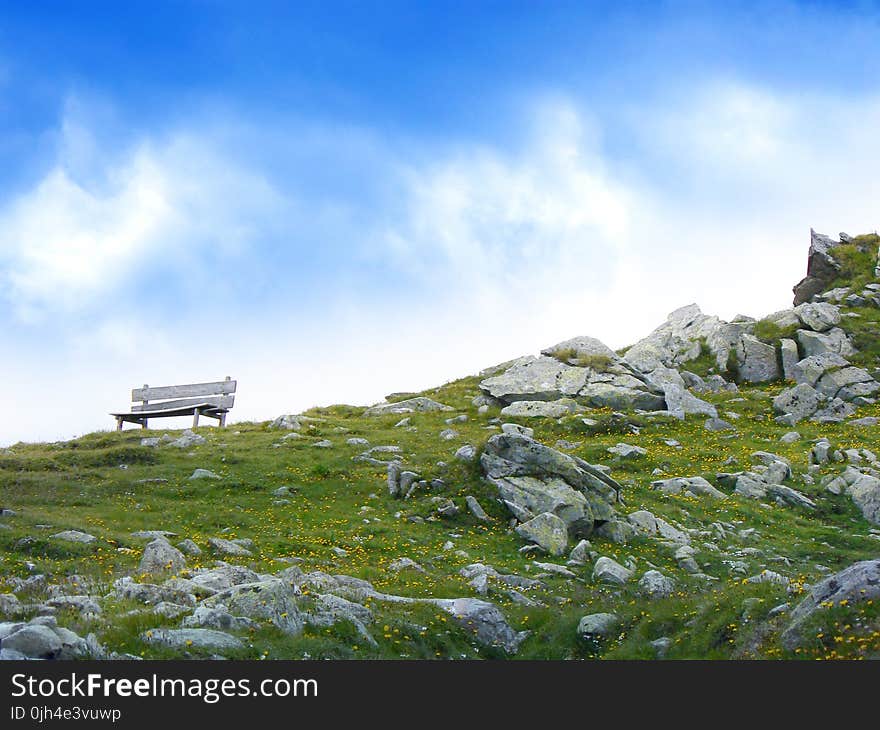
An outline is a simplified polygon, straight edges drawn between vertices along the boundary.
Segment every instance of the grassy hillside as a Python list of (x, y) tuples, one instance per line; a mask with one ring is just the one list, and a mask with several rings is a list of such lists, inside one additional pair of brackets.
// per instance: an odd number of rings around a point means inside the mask
[[(401, 415), (364, 417), (362, 408), (339, 405), (308, 411), (313, 420), (295, 439), (263, 422), (197, 430), (207, 442), (187, 449), (141, 446), (141, 438), (179, 432), (133, 430), (95, 433), (64, 443), (20, 444), (0, 452), (0, 505), (16, 514), (0, 519), (0, 594), (15, 587), (23, 603), (27, 592), (15, 580), (43, 573), (48, 581), (34, 581), (29, 599), (36, 604), (46, 597), (47, 585), (77, 574), (96, 584), (92, 592), (104, 596), (115, 578), (134, 575), (145, 541), (130, 536), (136, 530), (167, 530), (194, 541), (205, 553), (189, 560), (189, 570), (213, 564), (208, 537), (253, 539), (254, 557), (223, 558), (262, 572), (277, 572), (295, 558), (302, 569), (366, 578), (382, 591), (407, 596), (457, 597), (478, 595), (458, 570), (477, 561), (525, 577), (542, 574), (541, 585), (521, 592), (533, 606), (492, 591), (487, 598), (500, 607), (513, 628), (531, 630), (516, 658), (653, 658), (658, 652), (651, 642), (668, 637), (667, 658), (877, 657), (880, 653), (880, 605), (838, 606), (824, 613), (796, 654), (784, 650), (777, 639), (786, 613), (770, 614), (777, 606), (797, 603), (805, 586), (856, 561), (880, 556), (880, 531), (866, 522), (847, 496), (830, 494), (821, 485), (822, 476), (841, 473), (840, 462), (822, 466), (811, 485), (803, 482), (812, 440), (826, 436), (836, 449), (878, 449), (877, 427), (799, 423), (800, 441), (781, 443), (780, 436), (793, 429), (776, 424), (769, 405), (783, 384), (704, 396), (737, 431), (708, 432), (701, 417), (654, 419), (595, 410), (562, 419), (518, 419), (535, 430), (535, 439), (551, 446), (564, 439), (563, 451), (610, 467), (612, 476), (625, 486), (620, 514), (646, 509), (676, 526), (701, 531), (691, 542), (704, 579), (683, 571), (670, 549), (642, 536), (623, 545), (591, 537), (593, 551), (636, 566), (637, 575), (653, 567), (676, 580), (677, 591), (668, 598), (649, 601), (639, 596), (635, 581), (618, 588), (593, 581), (591, 565), (572, 567), (576, 580), (535, 567), (534, 561), (565, 562), (518, 551), (525, 544), (508, 526), (509, 515), (496, 501), (495, 488), (481, 478), (478, 465), (453, 458), (463, 443), (480, 447), (498, 428), (499, 409), (480, 414), (470, 400), (479, 393), (478, 378), (465, 378), (422, 394), (454, 407), (454, 412), (412, 413), (408, 426), (395, 427)], [(248, 649), (226, 655), (250, 658), (455, 658), (500, 656), (498, 650), (477, 646), (470, 635), (435, 608), (374, 604), (373, 647), (347, 622), (329, 628), (309, 627), (295, 639), (270, 626), (246, 633)], [(664, 495), (649, 486), (658, 477), (702, 475), (716, 485), (716, 472), (748, 469), (752, 451), (770, 451), (791, 460), (794, 476), (788, 483), (817, 502), (814, 511), (731, 496), (724, 500)], [(101, 617), (84, 619), (75, 611), (59, 611), (57, 621), (83, 635), (92, 631), (111, 649), (147, 657), (178, 656), (174, 651), (145, 645), (137, 636), (146, 629), (179, 624), (135, 603), (106, 599)], [(352, 437), (366, 438), (371, 446), (399, 445), (404, 467), (444, 482), (405, 501), (388, 496), (384, 468), (352, 459), (368, 447), (346, 443)], [(877, 367), (879, 309), (857, 308), (844, 322), (862, 349), (862, 364)], [(578, 639), (576, 628), (582, 615), (610, 611), (620, 616), (619, 631), (600, 642)], [(99, 537), (92, 545), (69, 544), (48, 537), (63, 529), (77, 529)], [(647, 449), (647, 455), (622, 461), (605, 450), (621, 441)], [(791, 587), (747, 580), (767, 569), (788, 576)], [(493, 519), (481, 523), (465, 508), (466, 495), (474, 495)], [(434, 497), (452, 498), (460, 512), (451, 518), (437, 516)], [(418, 562), (426, 572), (389, 570), (389, 563), (404, 556)], [(195, 468), (212, 469), (221, 479), (189, 480)], [(860, 407), (858, 415), (880, 417), (880, 405)], [(449, 441), (438, 435), (450, 427), (458, 433)], [(464, 414), (468, 420), (447, 425), (446, 419)], [(286, 485), (290, 495), (272, 495)], [(331, 448), (314, 446), (329, 439)]]

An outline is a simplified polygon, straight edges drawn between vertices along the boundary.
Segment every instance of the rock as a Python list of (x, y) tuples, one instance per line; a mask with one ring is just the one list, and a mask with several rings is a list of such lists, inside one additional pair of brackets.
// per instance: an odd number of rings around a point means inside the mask
[(458, 449), (454, 454), (454, 458), (461, 461), (470, 462), (476, 458), (476, 448), (470, 444), (466, 444)]
[(55, 534), (51, 535), (52, 538), (69, 542), (84, 544), (92, 544), (98, 540), (95, 536), (76, 530), (66, 530)]
[(782, 436), (779, 440), (782, 443), (789, 444), (794, 443), (800, 440), (801, 436), (799, 432), (795, 431), (789, 431)]
[(687, 391), (683, 387), (673, 384), (666, 384), (663, 389), (667, 409), (672, 413), (677, 415), (682, 418), (687, 414), (696, 414), (705, 415), (716, 418), (718, 414), (715, 406), (698, 398)]
[(313, 447), (318, 448), (333, 448), (334, 444), (330, 441), (325, 439), (324, 440), (320, 440), (312, 444)]
[(798, 362), (795, 371), (795, 380), (799, 383), (806, 383), (811, 386), (815, 386), (823, 374), (830, 370), (836, 370), (849, 365), (848, 361), (840, 355), (836, 353), (823, 353), (823, 354), (806, 357)]
[(696, 476), (694, 477), (679, 477), (668, 479), (658, 480), (651, 483), (652, 488), (657, 489), (666, 494), (679, 494), (683, 493), (698, 497), (705, 496), (709, 496), (718, 499), (723, 499), (727, 496), (722, 492), (718, 490), (702, 477)]
[(736, 353), (739, 378), (748, 383), (762, 383), (779, 379), (780, 375), (775, 348), (762, 342), (750, 334), (743, 334), (736, 346)]
[(211, 629), (194, 628), (176, 629), (166, 629), (158, 628), (143, 632), (140, 636), (141, 640), (147, 644), (164, 646), (179, 649), (187, 649), (191, 648), (204, 650), (223, 651), (236, 650), (245, 646), (238, 638), (227, 633)]
[(186, 617), (182, 622), (183, 628), (199, 628), (216, 629), (222, 631), (245, 631), (259, 628), (258, 624), (250, 619), (232, 615), (222, 608), (213, 608), (203, 605), (197, 607), (191, 615)]
[(403, 557), (394, 560), (388, 565), (388, 569), (396, 573), (405, 570), (413, 570), (422, 573), (426, 573), (425, 569), (419, 564), (413, 560), (407, 557)]
[(516, 632), (510, 627), (501, 611), (493, 604), (479, 599), (469, 598), (458, 598), (456, 599), (432, 599), (432, 603), (451, 615), (458, 624), (471, 631), (475, 640), (485, 646), (499, 647), (509, 654), (516, 654), (520, 644), (527, 636), (528, 632)]
[(831, 399), (838, 397), (844, 400), (848, 401), (858, 396), (865, 396), (870, 395), (880, 390), (880, 383), (874, 380), (866, 370), (851, 366), (831, 371), (827, 371), (821, 376), (816, 384), (816, 390)]
[(599, 340), (591, 337), (581, 336), (564, 341), (542, 351), (541, 354), (575, 364), (579, 362), (584, 363), (583, 367), (589, 367), (591, 363), (600, 363), (604, 360), (613, 362), (618, 359), (616, 353)]
[(793, 387), (782, 391), (773, 400), (773, 409), (778, 413), (790, 415), (795, 423), (812, 415), (818, 409), (822, 399), (822, 395), (806, 383), (801, 383)]
[(577, 628), (577, 635), (583, 639), (601, 638), (611, 635), (616, 627), (619, 623), (619, 618), (614, 613), (597, 613), (587, 615), (581, 618)]
[(568, 543), (568, 529), (566, 523), (554, 514), (550, 512), (544, 512), (515, 528), (516, 533), (525, 539), (531, 541), (552, 555), (560, 556), (565, 553)]
[(29, 658), (48, 659), (55, 658), (62, 650), (63, 642), (52, 628), (43, 625), (30, 623), (4, 637), (0, 643), (3, 649), (17, 652)]
[(594, 580), (599, 580), (603, 582), (618, 585), (624, 585), (632, 577), (632, 572), (612, 559), (604, 556), (598, 559), (594, 565), (593, 576)]
[(194, 433), (191, 429), (186, 429), (180, 437), (170, 442), (169, 446), (176, 448), (188, 448), (206, 443), (206, 439), (202, 436)]
[(518, 434), (498, 434), (489, 439), (480, 460), (483, 472), (498, 489), (500, 497), (523, 523), (540, 513), (551, 512), (565, 522), (572, 537), (587, 536), (592, 531), (594, 522), (610, 520), (614, 514), (612, 503), (616, 501), (620, 486), (600, 470), (575, 457), (570, 456)]
[(200, 468), (196, 468), (192, 474), (189, 478), (191, 480), (208, 479), (220, 480), (222, 477), (211, 471), (206, 469)]
[(811, 229), (811, 243), (808, 256), (807, 276), (792, 289), (795, 295), (794, 302), (796, 306), (810, 301), (813, 296), (827, 289), (840, 273), (840, 266), (832, 255), (833, 249), (839, 244), (828, 237), (817, 233)]
[(836, 354), (846, 357), (856, 354), (856, 350), (843, 330), (835, 327), (826, 333), (813, 332), (808, 330), (800, 330), (796, 331), (796, 337), (801, 349), (806, 357), (827, 354)]
[(401, 471), (399, 463), (395, 462), (390, 462), (387, 467), (387, 485), (390, 496), (395, 497), (400, 496), (400, 475)]
[(810, 420), (821, 423), (841, 423), (846, 418), (855, 412), (855, 406), (838, 398), (834, 398), (826, 403), (824, 407), (816, 411), (813, 415)]
[(640, 457), (646, 455), (647, 453), (646, 449), (624, 443), (619, 443), (614, 446), (606, 449), (607, 452), (618, 456), (625, 459), (630, 459)]
[(378, 404), (366, 409), (363, 414), (366, 416), (379, 416), (389, 414), (404, 414), (418, 412), (449, 411), (455, 410), (451, 407), (443, 404), (426, 397), (414, 397), (405, 400), (389, 403)]
[(503, 423), (501, 426), (502, 433), (509, 434), (520, 435), (530, 439), (534, 437), (534, 429), (514, 423)]
[(839, 605), (843, 600), (853, 604), (867, 601), (877, 601), (880, 597), (880, 560), (867, 560), (853, 564), (841, 571), (824, 579), (811, 587), (807, 596), (790, 614), (790, 622), (781, 636), (782, 645), (791, 651), (802, 643), (803, 638), (800, 630), (805, 621), (816, 612), (828, 606)]
[(780, 357), (784, 379), (789, 381), (796, 380), (797, 376), (797, 364), (801, 360), (797, 344), (794, 340), (785, 338), (780, 341)]
[(552, 401), (517, 401), (501, 409), (501, 414), (510, 417), (537, 417), (558, 418), (584, 410), (572, 399), (561, 399)]
[(468, 495), (465, 499), (468, 508), (474, 517), (479, 520), (485, 522), (490, 522), (491, 520), (478, 501), (475, 497)]
[(312, 420), (303, 416), (292, 414), (284, 414), (274, 419), (269, 426), (270, 429), (279, 429), (297, 431), (301, 430), (305, 421)]
[(219, 591), (225, 590), (235, 585), (258, 582), (259, 578), (258, 574), (246, 567), (230, 565), (223, 563), (212, 569), (196, 572), (189, 581), (199, 588), (208, 590), (211, 595)]
[(704, 424), (705, 430), (712, 432), (731, 431), (736, 430), (734, 426), (725, 420), (718, 418), (708, 418)]
[(453, 429), (446, 429), (440, 432), (439, 437), (443, 440), (452, 440), (459, 436), (458, 432)]
[(140, 445), (144, 447), (157, 447), (161, 444), (160, 438), (156, 437), (150, 437), (148, 438), (142, 438), (140, 441)]
[(164, 538), (156, 538), (145, 547), (138, 569), (139, 572), (145, 574), (178, 573), (186, 567), (186, 560), (182, 552), (174, 547)]
[(579, 565), (585, 565), (588, 561), (590, 557), (590, 552), (592, 547), (590, 542), (586, 540), (580, 540), (571, 551), (567, 562)]
[(626, 544), (635, 534), (635, 530), (629, 523), (616, 519), (612, 519), (604, 522), (596, 527), (594, 534), (616, 544)]
[(287, 634), (298, 635), (302, 630), (305, 620), (297, 599), (301, 592), (299, 588), (287, 581), (274, 577), (255, 582), (235, 585), (204, 599), (201, 605), (211, 608), (222, 608), (234, 616), (239, 616), (258, 621), (268, 622)]
[(801, 323), (808, 328), (816, 332), (824, 332), (831, 329), (840, 323), (841, 319), (840, 311), (839, 307), (829, 303), (805, 303), (796, 307), (794, 311)]
[(675, 585), (673, 580), (656, 570), (646, 571), (638, 583), (640, 593), (650, 598), (667, 597), (674, 593)]
[(450, 518), (454, 517), (459, 513), (459, 509), (451, 499), (443, 497), (432, 497), (431, 502), (438, 516), (445, 518)]
[[(501, 374), (483, 380), (479, 387), (490, 396), (507, 404), (522, 400), (527, 401), (545, 401), (556, 400), (564, 396), (559, 387), (558, 380), (561, 374), (572, 369), (550, 356), (523, 358)], [(586, 378), (585, 372), (582, 377)]]
[(208, 542), (213, 551), (219, 555), (230, 556), (250, 557), (253, 554), (249, 550), (233, 541), (220, 538), (209, 538)]
[[(792, 506), (813, 509), (816, 507), (816, 503), (801, 493), (789, 487), (778, 484), (771, 484), (768, 488), (768, 494), (773, 497), (779, 502)], [(880, 501), (877, 505), (880, 506)]]
[(346, 444), (354, 446), (369, 446), (369, 442), (366, 438), (356, 437), (351, 437), (346, 440)]
[(862, 427), (872, 427), (876, 426), (880, 423), (880, 419), (873, 417), (861, 417), (863, 418), (854, 419), (847, 422), (847, 426)]
[(850, 485), (845, 490), (862, 513), (866, 520), (875, 525), (880, 525), (880, 479), (870, 474), (862, 474)]

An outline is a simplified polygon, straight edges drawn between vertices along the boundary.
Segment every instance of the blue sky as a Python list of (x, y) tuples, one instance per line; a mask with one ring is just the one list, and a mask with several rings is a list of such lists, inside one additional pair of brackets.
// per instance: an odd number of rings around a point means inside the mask
[(237, 418), (260, 420), (330, 402), (372, 403), (390, 391), (428, 387), (578, 334), (592, 334), (619, 348), (648, 332), (673, 308), (695, 301), (712, 314), (759, 316), (790, 304), (790, 287), (803, 273), (809, 229), (857, 233), (879, 228), (880, 6), (876, 3), (301, 2), (297, 3), (155, 2), (145, 3), (3, 3), (0, 16), (0, 374), (6, 384), (0, 442), (63, 438), (111, 425), (105, 412), (124, 407), (131, 386), (238, 377)]

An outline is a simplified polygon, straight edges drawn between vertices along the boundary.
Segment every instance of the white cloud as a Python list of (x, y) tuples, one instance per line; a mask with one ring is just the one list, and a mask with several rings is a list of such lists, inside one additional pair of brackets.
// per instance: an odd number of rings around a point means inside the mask
[[(372, 139), (357, 184), (335, 194), (325, 178), (322, 196), (307, 206), (297, 199), (298, 169), (286, 170), (297, 182), (286, 187), (283, 170), (264, 175), (259, 166), (239, 164), (218, 139), (187, 130), (131, 148), (82, 180), (60, 163), (41, 183), (0, 214), (0, 250), (6, 269), (6, 292), (34, 311), (73, 311), (83, 302), (107, 299), (106, 282), (136, 280), (143, 266), (160, 255), (199, 265), (219, 250), (271, 258), (276, 252), (256, 244), (267, 229), (292, 240), (312, 216), (326, 223), (329, 210), (345, 212), (339, 251), (322, 262), (327, 268), (373, 252), (373, 265), (349, 291), (332, 289), (338, 271), (309, 271), (329, 284), (310, 300), (291, 281), (295, 271), (275, 270), (270, 259), (260, 272), (279, 293), (256, 311), (247, 305), (251, 292), (238, 292), (240, 312), (212, 321), (210, 301), (177, 321), (156, 323), (148, 310), (95, 317), (72, 338), (48, 338), (50, 344), (3, 353), (0, 376), (16, 385), (13, 407), (44, 410), (45, 384), (62, 378), (73, 390), (94, 393), (100, 402), (91, 415), (72, 409), (56, 423), (25, 414), (0, 424), (0, 443), (21, 438), (44, 438), (111, 425), (103, 412), (121, 407), (133, 384), (192, 381), (232, 375), (241, 381), (234, 417), (259, 419), (330, 402), (370, 403), (390, 391), (425, 388), (578, 334), (592, 334), (618, 348), (649, 332), (672, 309), (695, 300), (710, 313), (761, 315), (791, 304), (790, 288), (804, 273), (809, 228), (857, 233), (877, 228), (880, 103), (876, 97), (827, 98), (795, 96), (724, 82), (639, 106), (615, 133), (616, 145), (627, 142), (627, 155), (608, 153), (598, 122), (571, 102), (540, 102), (531, 133), (518, 145), (467, 144), (421, 152), (421, 164)], [(366, 212), (350, 197), (373, 176), (399, 193), (395, 203)], [(267, 131), (276, 159), (297, 160), (302, 141), (292, 129)], [(79, 141), (69, 159), (93, 159), (98, 151)], [(141, 332), (148, 332), (154, 347), (140, 347)], [(219, 328), (227, 347), (216, 347), (212, 338)]]

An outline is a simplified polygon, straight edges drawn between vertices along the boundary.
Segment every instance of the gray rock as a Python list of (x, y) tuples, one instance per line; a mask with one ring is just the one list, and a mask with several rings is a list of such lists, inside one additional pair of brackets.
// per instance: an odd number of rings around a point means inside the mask
[(507, 434), (521, 435), (530, 439), (534, 437), (534, 429), (514, 423), (503, 423), (501, 426), (502, 433)]
[(847, 426), (862, 427), (872, 427), (876, 426), (880, 423), (880, 419), (873, 417), (861, 417), (863, 418), (854, 419), (847, 422)]
[(449, 411), (455, 410), (451, 407), (443, 404), (426, 397), (416, 397), (391, 403), (378, 404), (364, 410), (364, 416), (378, 416), (390, 414), (404, 414), (418, 412)]
[(354, 446), (368, 446), (369, 442), (366, 438), (358, 437), (351, 437), (346, 440), (346, 444)]
[(866, 560), (854, 564), (837, 573), (822, 580), (810, 588), (807, 596), (790, 614), (790, 623), (782, 634), (781, 639), (784, 646), (791, 650), (802, 643), (801, 627), (808, 618), (818, 611), (829, 605), (838, 605), (844, 600), (854, 604), (866, 601), (875, 601), (880, 599), (880, 560)]
[(249, 550), (234, 541), (228, 540), (221, 538), (209, 538), (208, 542), (213, 551), (219, 555), (228, 556), (250, 557), (253, 554)]
[(222, 631), (245, 631), (259, 628), (259, 624), (245, 617), (233, 616), (223, 608), (215, 608), (202, 605), (197, 607), (193, 613), (182, 621), (182, 627), (187, 628), (197, 628), (216, 629)]
[(164, 538), (160, 537), (153, 540), (145, 547), (138, 569), (140, 573), (147, 574), (178, 573), (186, 567), (186, 560), (182, 552), (173, 546)]
[(594, 534), (597, 536), (617, 544), (627, 544), (635, 535), (635, 529), (628, 523), (617, 519), (613, 519), (604, 522), (596, 527)]
[(794, 443), (800, 440), (801, 436), (799, 432), (795, 431), (789, 431), (782, 436), (779, 440), (782, 443), (789, 444)]
[(844, 400), (851, 400), (856, 397), (870, 395), (880, 390), (880, 383), (874, 380), (866, 370), (851, 366), (831, 371), (827, 371), (821, 376), (816, 385), (816, 390), (829, 398), (839, 397)]
[(851, 484), (845, 490), (862, 513), (866, 520), (875, 525), (880, 525), (880, 479), (870, 474), (862, 474)]
[(705, 430), (712, 432), (731, 431), (736, 430), (734, 426), (725, 420), (718, 418), (708, 418), (704, 424)]
[(798, 362), (801, 360), (797, 344), (794, 340), (785, 338), (780, 341), (780, 356), (784, 379), (789, 381), (796, 380), (798, 372), (797, 367)]
[(667, 410), (682, 417), (687, 414), (696, 414), (717, 417), (718, 413), (714, 405), (700, 399), (690, 393), (680, 386), (673, 384), (666, 384), (663, 389)]
[(223, 608), (234, 616), (239, 616), (258, 621), (269, 622), (285, 633), (296, 635), (302, 631), (305, 620), (299, 604), (300, 588), (287, 581), (274, 577), (256, 582), (234, 585), (203, 600), (202, 605), (211, 608)]
[(740, 340), (737, 344), (736, 351), (739, 375), (742, 380), (749, 383), (762, 383), (779, 379), (780, 375), (775, 348), (762, 342), (752, 335), (746, 333), (741, 336)]
[(544, 512), (515, 528), (516, 534), (537, 545), (550, 554), (560, 556), (565, 553), (568, 543), (568, 529), (566, 523), (554, 514), (550, 512)]
[(476, 457), (476, 448), (470, 444), (466, 444), (458, 449), (453, 456), (458, 460), (468, 462), (473, 461)]
[(614, 446), (606, 449), (607, 452), (625, 459), (630, 459), (640, 457), (646, 455), (647, 453), (646, 449), (636, 446), (624, 443), (619, 443)]
[(815, 509), (816, 503), (801, 493), (789, 487), (778, 484), (772, 484), (768, 486), (768, 494), (773, 497), (779, 502), (793, 506), (808, 509)]
[(445, 429), (439, 433), (439, 437), (443, 440), (452, 440), (458, 437), (458, 432), (453, 429)]
[(206, 443), (206, 440), (203, 436), (196, 434), (190, 429), (186, 429), (180, 437), (170, 442), (169, 446), (176, 448), (189, 448)]
[(161, 442), (160, 438), (156, 437), (150, 437), (148, 438), (142, 438), (140, 441), (140, 445), (144, 447), (158, 447)]
[(578, 636), (584, 639), (602, 638), (611, 635), (619, 623), (619, 618), (614, 613), (596, 613), (587, 615), (581, 618), (577, 628), (577, 632)]
[(140, 637), (143, 642), (147, 644), (164, 646), (179, 649), (187, 649), (191, 648), (204, 650), (223, 651), (236, 650), (244, 647), (242, 641), (236, 637), (227, 633), (211, 629), (196, 628), (174, 629), (155, 628), (142, 633)]
[(546, 355), (560, 360), (564, 354), (571, 365), (580, 362), (594, 362), (606, 359), (613, 362), (619, 359), (616, 353), (599, 340), (591, 337), (583, 336), (566, 340), (542, 351), (541, 355)]
[(822, 395), (807, 383), (800, 383), (795, 386), (782, 391), (773, 400), (773, 409), (778, 413), (791, 415), (794, 423), (809, 417), (816, 412), (822, 401)]
[(823, 354), (806, 357), (798, 362), (795, 371), (795, 380), (799, 383), (806, 383), (811, 386), (815, 386), (818, 381), (824, 373), (830, 370), (835, 370), (849, 365), (848, 361), (840, 355), (836, 353), (823, 353)]
[(582, 539), (575, 546), (569, 554), (568, 562), (577, 565), (585, 565), (588, 561), (590, 557), (590, 552), (592, 547), (590, 542)]
[(651, 598), (666, 597), (671, 596), (675, 589), (675, 584), (673, 580), (656, 570), (646, 571), (638, 583), (638, 587), (641, 594)]
[(805, 357), (827, 354), (836, 354), (846, 357), (856, 354), (856, 350), (844, 331), (839, 328), (834, 328), (825, 333), (815, 332), (807, 330), (797, 330), (796, 337)]
[(208, 479), (220, 480), (222, 477), (211, 471), (206, 469), (200, 468), (196, 468), (192, 474), (189, 478), (191, 480)]
[(61, 532), (51, 535), (52, 538), (69, 542), (84, 544), (92, 544), (98, 540), (95, 536), (76, 530), (66, 530)]
[(800, 321), (808, 328), (816, 332), (824, 332), (831, 329), (840, 323), (841, 319), (839, 307), (829, 303), (805, 303), (796, 307), (794, 311)]
[(494, 604), (474, 598), (458, 598), (456, 599), (432, 599), (432, 603), (451, 615), (456, 622), (471, 632), (475, 640), (482, 645), (499, 647), (511, 654), (516, 654), (521, 643), (527, 637), (528, 632), (515, 632), (507, 622), (502, 612)]
[(530, 401), (524, 400), (515, 402), (501, 409), (501, 415), (511, 417), (536, 417), (559, 418), (584, 410), (576, 401), (569, 399), (562, 399), (551, 401)]
[(593, 576), (594, 580), (617, 585), (623, 585), (628, 582), (632, 575), (632, 572), (609, 557), (603, 556), (598, 559), (594, 565)]
[(679, 494), (683, 493), (698, 497), (707, 496), (717, 499), (723, 499), (727, 496), (722, 492), (718, 490), (702, 477), (697, 476), (693, 477), (679, 477), (668, 479), (658, 480), (651, 482), (652, 488), (659, 490), (666, 494)]
[(15, 651), (29, 658), (48, 659), (55, 658), (62, 650), (62, 641), (53, 629), (47, 626), (31, 623), (22, 627), (3, 638), (0, 645), (4, 649)]
[(318, 448), (333, 448), (334, 444), (328, 440), (324, 439), (316, 442), (312, 444), (313, 447)]
[(388, 569), (396, 573), (405, 570), (412, 570), (421, 573), (426, 573), (425, 569), (419, 564), (413, 560), (407, 557), (402, 557), (395, 560), (388, 564)]
[(465, 499), (468, 508), (474, 517), (479, 520), (485, 522), (490, 522), (491, 519), (474, 496), (468, 495)]

